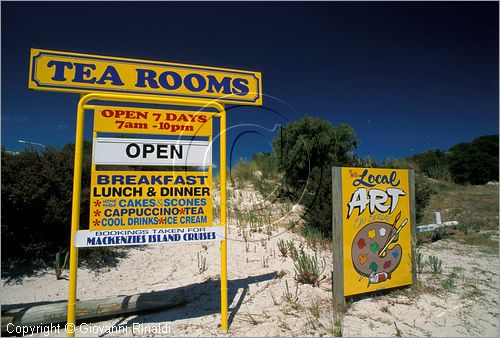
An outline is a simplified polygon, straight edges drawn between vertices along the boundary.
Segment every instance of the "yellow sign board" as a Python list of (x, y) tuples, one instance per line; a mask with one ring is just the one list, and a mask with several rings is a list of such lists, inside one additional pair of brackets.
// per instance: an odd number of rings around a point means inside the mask
[(163, 62), (93, 55), (35, 49), (31, 49), (29, 83), (29, 89), (84, 93), (88, 92), (129, 93), (148, 95), (157, 95), (184, 98), (191, 98), (217, 100), (221, 102), (251, 105), (262, 105), (262, 78), (260, 72)]
[(128, 107), (102, 106), (96, 106), (94, 116), (94, 132), (100, 132), (142, 134), (175, 135), (184, 136), (208, 136), (212, 135), (212, 114), (190, 111), (168, 110)]
[(212, 225), (212, 180), (211, 175), (205, 172), (174, 172), (156, 171), (144, 172), (122, 171), (99, 171), (93, 170), (91, 175), (90, 222), (89, 230), (119, 230), (165, 228), (194, 227), (208, 226)]
[(407, 170), (363, 168), (342, 168), (342, 202), (343, 236), (344, 296), (348, 296), (383, 289), (412, 284), (411, 234), (410, 207), (409, 175)]

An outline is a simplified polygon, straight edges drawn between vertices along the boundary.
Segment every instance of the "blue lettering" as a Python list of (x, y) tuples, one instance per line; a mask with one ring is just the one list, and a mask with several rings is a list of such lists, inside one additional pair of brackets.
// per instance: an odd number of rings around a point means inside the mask
[(95, 70), (96, 66), (92, 64), (91, 64), (74, 63), (75, 68), (75, 72), (73, 82), (89, 83), (91, 84), (95, 83), (96, 79), (95, 77), (89, 78), (92, 75), (91, 70)]
[(147, 87), (146, 82), (147, 81), (150, 88), (159, 88), (159, 87), (156, 80), (155, 81), (156, 73), (156, 72), (152, 70), (144, 69), (136, 69), (137, 73), (137, 81), (135, 85), (137, 87), (138, 87), (142, 88)]
[(389, 184), (394, 187), (399, 186), (401, 180), (397, 180), (397, 175), (395, 171), (391, 172), (388, 178), (386, 175), (368, 175), (368, 169), (365, 169), (362, 174), (360, 178), (353, 181), (353, 186), (357, 186), (362, 185), (368, 187), (373, 187), (378, 184)]
[(110, 184), (109, 183), (109, 176), (105, 175), (98, 175), (97, 178), (97, 184), (104, 185)]
[[(182, 84), (182, 79), (180, 75), (174, 72), (170, 71), (166, 71), (166, 72), (161, 73), (159, 77), (159, 82), (162, 87), (168, 90), (174, 90), (179, 88)], [(169, 81), (169, 76), (171, 78), (173, 83), (171, 85)]]
[(209, 75), (207, 76), (208, 82), (208, 87), (207, 92), (209, 93), (213, 93), (215, 88), (215, 90), (218, 94), (222, 88), (223, 89), (222, 93), (225, 94), (231, 94), (230, 85), (231, 78), (229, 77), (224, 77), (219, 83), (218, 80), (213, 75)]
[(73, 67), (72, 63), (68, 62), (59, 61), (51, 60), (53, 61), (49, 61), (47, 65), (49, 68), (55, 66), (55, 70), (54, 75), (51, 80), (58, 81), (66, 81), (66, 79), (64, 76), (65, 67), (69, 68), (67, 69), (72, 69)]
[(233, 80), (233, 87), (232, 93), (236, 95), (243, 96), (247, 94), (248, 94), (249, 90), (248, 86), (249, 81), (245, 79), (238, 78)]
[(113, 85), (122, 86), (125, 84), (121, 81), (121, 79), (117, 71), (113, 66), (109, 65), (104, 72), (100, 79), (95, 83), (100, 84), (105, 84), (105, 81), (111, 81), (112, 86)]
[(151, 178), (151, 185), (158, 184), (162, 184), (161, 176), (156, 176), (152, 175)]
[[(206, 86), (206, 81), (204, 77), (198, 74), (192, 73), (193, 74), (188, 74), (184, 79), (184, 84), (187, 89), (194, 92), (199, 92), (203, 90)], [(196, 79), (196, 82), (197, 86), (193, 83), (194, 81), (192, 80)]]

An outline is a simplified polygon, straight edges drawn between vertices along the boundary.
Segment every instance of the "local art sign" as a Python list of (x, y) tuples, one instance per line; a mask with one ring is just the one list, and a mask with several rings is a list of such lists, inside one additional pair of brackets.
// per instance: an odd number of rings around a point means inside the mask
[(261, 73), (250, 71), (173, 63), (94, 55), (35, 49), (31, 49), (29, 80), (29, 88), (43, 90), (84, 93), (89, 92), (101, 92), (167, 96), (182, 98), (215, 99), (221, 102), (252, 105), (262, 105), (262, 86)]
[(341, 188), (342, 221), (343, 279), (344, 296), (354, 295), (386, 288), (390, 288), (412, 284), (411, 230), (410, 197), (409, 170), (364, 168), (341, 168)]

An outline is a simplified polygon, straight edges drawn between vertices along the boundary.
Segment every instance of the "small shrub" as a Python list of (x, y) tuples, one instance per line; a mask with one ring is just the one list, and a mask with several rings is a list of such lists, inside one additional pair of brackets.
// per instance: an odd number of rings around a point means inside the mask
[(289, 304), (293, 309), (298, 309), (300, 306), (298, 302), (299, 299), (298, 294), (298, 284), (296, 284), (295, 293), (290, 292), (288, 284), (288, 281), (285, 281), (286, 287), (286, 289), (283, 294), (282, 300)]
[(337, 337), (341, 337), (343, 336), (342, 321), (342, 314), (338, 313), (336, 313), (335, 316), (334, 321), (333, 336)]
[(312, 256), (307, 255), (302, 249), (295, 263), (296, 272), (298, 281), (305, 284), (311, 284), (315, 286), (319, 285), (321, 274), (324, 271), (326, 264), (324, 260), (322, 268), (319, 267), (316, 253)]
[(206, 257), (200, 254), (200, 252), (198, 252), (197, 255), (197, 263), (199, 275), (200, 274), (204, 272), (208, 269), (206, 262)]
[[(62, 273), (66, 267), (68, 260), (69, 255), (69, 251), (65, 250), (63, 250), (56, 253), (54, 263), (54, 267), (57, 280), (61, 279)], [(66, 252), (64, 258), (64, 260), (65, 261), (61, 262), (61, 252)]]
[(443, 270), (442, 265), (442, 260), (441, 260), (435, 256), (431, 256), (433, 255), (429, 256), (429, 265), (431, 269), (432, 273), (437, 274), (441, 274)]
[(312, 300), (310, 310), (311, 314), (316, 318), (319, 318), (320, 316), (320, 305), (318, 300)]
[(423, 178), (419, 175), (415, 175), (415, 189), (416, 211), (416, 221), (418, 225), (423, 219), (425, 207), (426, 208), (430, 202), (431, 195), (437, 193), (428, 182)]
[(277, 244), (280, 252), (283, 257), (287, 257), (288, 251), (288, 246), (286, 242), (282, 239), (280, 239)]
[(458, 226), (458, 230), (462, 232), (466, 235), (468, 234), (468, 230), (469, 226), (465, 223), (460, 223)]
[(437, 164), (430, 166), (425, 170), (429, 177), (437, 180), (451, 182), (452, 180), (452, 176), (448, 166), (443, 164)]
[(440, 240), (444, 237), (445, 231), (445, 229), (443, 228), (438, 228), (437, 230), (432, 232), (433, 233), (432, 242)]
[(397, 326), (395, 321), (394, 324), (394, 325), (396, 329), (396, 333), (395, 336), (398, 337), (402, 337), (402, 332)]
[(268, 256), (264, 256), (262, 259), (262, 267), (265, 268), (269, 267), (269, 258)]
[(229, 174), (229, 178), (233, 186), (240, 188), (243, 188), (246, 183), (252, 182), (255, 176), (255, 173), (258, 169), (255, 163), (250, 162), (246, 162), (241, 158), (238, 163), (232, 168), (230, 168)]
[(416, 252), (416, 256), (415, 258), (417, 271), (418, 273), (422, 273), (423, 271), (423, 254), (419, 251)]
[(272, 299), (274, 305), (280, 305), (281, 303), (277, 301), (274, 295), (270, 289), (269, 293), (270, 291), (270, 295)]
[(290, 255), (290, 256), (294, 261), (297, 260), (298, 256), (298, 252), (296, 247), (295, 246), (294, 242), (292, 240), (288, 240), (290, 241), (287, 241), (288, 252)]
[(443, 289), (449, 292), (450, 292), (456, 288), (456, 278), (458, 277), (456, 273), (454, 272), (452, 272), (442, 283), (442, 285)]
[(317, 228), (312, 227), (307, 225), (306, 225), (300, 230), (302, 230), (302, 234), (306, 240), (308, 246), (316, 250), (316, 249), (320, 243), (324, 242), (325, 238), (327, 238), (327, 235)]
[(253, 325), (257, 325), (263, 323), (263, 320), (259, 319), (253, 315), (249, 313), (243, 315), (246, 320)]
[(277, 271), (275, 277), (277, 278), (281, 278), (285, 276), (287, 272), (284, 270), (279, 270), (281, 271)]

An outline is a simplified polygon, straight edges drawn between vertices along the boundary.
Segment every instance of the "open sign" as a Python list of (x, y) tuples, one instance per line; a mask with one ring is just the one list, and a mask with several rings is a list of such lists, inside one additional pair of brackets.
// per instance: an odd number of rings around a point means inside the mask
[(187, 166), (208, 166), (212, 164), (212, 159), (211, 144), (207, 141), (191, 141), (169, 140), (135, 139), (98, 137), (94, 139), (94, 163), (98, 165), (164, 165)]

